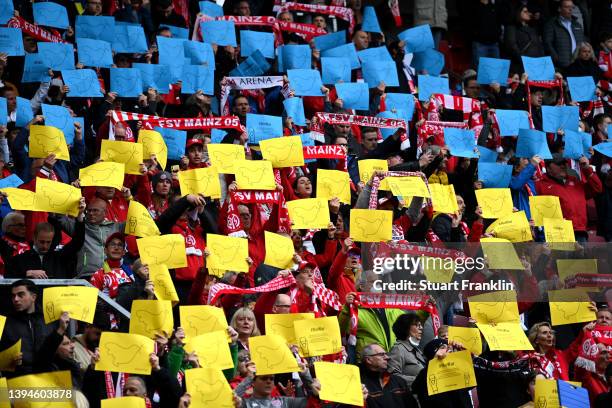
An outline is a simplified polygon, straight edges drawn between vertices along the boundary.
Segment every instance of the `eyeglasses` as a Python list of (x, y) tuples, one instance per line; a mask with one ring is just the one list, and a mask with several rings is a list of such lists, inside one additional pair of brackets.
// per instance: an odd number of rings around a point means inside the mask
[(388, 355), (389, 354), (385, 352), (381, 352), (379, 353), (372, 354), (368, 355), (363, 356), (365, 357), (383, 357)]
[(120, 248), (124, 248), (125, 244), (121, 242), (122, 243), (113, 242), (111, 242), (106, 246), (111, 247)]

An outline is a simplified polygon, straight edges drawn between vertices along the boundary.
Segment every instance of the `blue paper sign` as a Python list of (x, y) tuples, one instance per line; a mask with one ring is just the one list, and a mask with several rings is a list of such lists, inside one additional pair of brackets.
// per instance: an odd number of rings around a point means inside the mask
[[(383, 111), (379, 113), (375, 116), (381, 118), (398, 119), (404, 119), (405, 112), (401, 110), (394, 112), (386, 110), (388, 111)], [(380, 128), (381, 135), (383, 140), (387, 138), (397, 132), (398, 128)]]
[(106, 16), (91, 16), (81, 15), (76, 17), (76, 22), (75, 26), (76, 36), (77, 39), (86, 38), (107, 41), (105, 42), (113, 43), (115, 38), (115, 21), (114, 17)]
[(513, 166), (505, 164), (492, 163), (479, 160), (478, 165), (478, 180), (482, 181), (485, 188), (507, 188), (510, 183), (512, 175)]
[(220, 144), (222, 141), (228, 133), (228, 132), (225, 131), (220, 129), (214, 129), (214, 127), (211, 131), (211, 143)]
[(366, 6), (363, 11), (362, 31), (369, 32), (378, 33), (382, 32), (380, 27), (376, 13), (374, 7), (370, 6)]
[(385, 46), (380, 47), (375, 47), (362, 50), (357, 52), (358, 58), (362, 63), (366, 61), (374, 62), (387, 61), (394, 62), (390, 54)]
[(337, 32), (315, 37), (313, 40), (315, 45), (315, 48), (321, 52), (340, 46), (346, 43), (346, 30), (342, 30)]
[(67, 11), (65, 7), (59, 4), (52, 2), (37, 2), (32, 5), (33, 11), (34, 22), (39, 25), (56, 28), (65, 29), (69, 27), (69, 23)]
[(542, 106), (543, 131), (548, 132), (555, 133), (560, 129), (567, 129), (577, 131), (579, 127), (579, 106)]
[(593, 149), (603, 155), (604, 155), (608, 157), (612, 157), (612, 142), (602, 142), (593, 146)]
[(133, 68), (110, 68), (111, 92), (115, 92), (118, 96), (125, 97), (137, 97), (141, 94), (143, 89), (141, 76), (140, 75), (140, 70)]
[(185, 57), (190, 59), (192, 65), (201, 65), (209, 67), (212, 67), (213, 71), (215, 68), (215, 58), (213, 50), (210, 44), (197, 41), (184, 41), (183, 44)]
[(321, 89), (323, 85), (321, 79), (319, 71), (311, 69), (295, 69), (293, 70), (288, 70), (288, 78), (290, 83), (290, 87), (294, 90), (296, 96), (323, 96)]
[(284, 100), (283, 103), (287, 116), (292, 118), (293, 123), (299, 126), (306, 126), (306, 120), (304, 110), (303, 102), (302, 98), (297, 97), (293, 97)]
[(199, 1), (199, 7), (202, 14), (212, 17), (220, 17), (224, 15), (223, 8), (217, 4), (213, 2), (207, 1)]
[(536, 155), (543, 159), (551, 159), (552, 156), (547, 143), (546, 133), (544, 132), (533, 129), (520, 129), (517, 142), (516, 157), (523, 158), (530, 158)]
[(528, 129), (531, 127), (527, 111), (519, 110), (508, 110), (496, 109), (495, 113), (499, 127), (501, 136), (517, 136), (520, 128)]
[(30, 100), (20, 97), (16, 97), (16, 121), (15, 123), (17, 127), (24, 127), (33, 119), (33, 115), (32, 108)]
[(89, 67), (101, 67), (110, 68), (113, 64), (113, 58), (110, 43), (105, 41), (84, 38), (80, 39), (77, 39), (78, 62)]
[(565, 408), (589, 408), (590, 406), (589, 394), (586, 388), (577, 387), (563, 380), (557, 380), (557, 384), (559, 400), (559, 405)]
[(154, 88), (161, 94), (168, 94), (171, 82), (172, 84), (171, 77), (170, 67), (166, 65), (149, 64), (141, 63), (133, 63), (132, 68), (139, 69), (143, 85), (143, 90), (147, 90), (149, 88)]
[(295, 69), (311, 67), (311, 49), (309, 45), (286, 45), (278, 48), (278, 72), (285, 72), (290, 69)]
[(510, 66), (510, 60), (494, 58), (480, 57), (479, 62), (477, 80), (478, 83), (487, 85), (495, 83), (501, 86), (507, 86)]
[(172, 34), (172, 38), (178, 39), (182, 39), (187, 40), (189, 37), (189, 29), (170, 25), (165, 24), (161, 24), (159, 28), (167, 28), (170, 32)]
[(22, 34), (21, 29), (17, 28), (7, 27), (0, 27), (0, 52), (5, 53), (9, 56), (21, 56), (25, 55), (25, 51), (23, 45)]
[(24, 182), (15, 174), (10, 174), (10, 175), (4, 178), (0, 179), (0, 188), (7, 188), (11, 187), (16, 188), (23, 184)]
[(26, 54), (25, 56), (24, 69), (22, 77), (22, 83), (33, 83), (46, 82), (50, 81), (49, 70), (45, 65), (37, 52), (32, 54)]
[(351, 82), (351, 68), (349, 59), (342, 57), (321, 57), (322, 71), (322, 82), (325, 84), (335, 84), (341, 81), (346, 82)]
[(367, 83), (339, 83), (335, 86), (338, 97), (343, 100), (343, 108), (347, 109), (364, 110), (369, 110), (369, 91)]
[(78, 70), (62, 70), (62, 78), (64, 82), (69, 88), (68, 97), (101, 97), (103, 96), (96, 72), (90, 69), (82, 69)]
[(362, 72), (364, 80), (367, 82), (369, 88), (374, 88), (378, 86), (380, 82), (384, 82), (386, 86), (391, 87), (399, 86), (399, 81), (396, 64), (392, 61), (364, 61), (362, 65)]
[(437, 77), (426, 75), (418, 75), (418, 92), (420, 101), (428, 101), (431, 95), (436, 93), (447, 94), (449, 93), (449, 85), (448, 78), (442, 77)]
[(540, 57), (535, 58), (533, 57), (521, 56), (522, 60), (524, 69), (527, 74), (529, 80), (543, 81), (554, 80), (555, 70), (554, 65), (550, 56)]
[(344, 57), (349, 59), (351, 65), (351, 69), (356, 69), (361, 66), (354, 43), (353, 42), (323, 51), (321, 54), (322, 57)]
[(426, 24), (424, 25), (420, 25), (406, 30), (398, 34), (399, 39), (405, 42), (405, 49), (406, 53), (421, 52), (434, 47), (434, 41), (430, 26)]
[(197, 65), (185, 65), (183, 67), (182, 84), (181, 93), (186, 94), (194, 94), (199, 90), (208, 95), (214, 95), (214, 71), (208, 67)]
[(173, 160), (180, 160), (185, 154), (185, 150), (187, 134), (187, 131), (174, 129), (166, 128), (155, 127), (154, 130), (160, 133), (166, 144), (168, 151), (168, 159)]
[(240, 30), (240, 51), (242, 57), (247, 57), (252, 54), (255, 50), (259, 50), (265, 58), (275, 59), (274, 34), (269, 32), (264, 32), (245, 30)]
[(157, 42), (159, 53), (159, 64), (174, 66), (182, 66), (186, 57), (184, 53), (184, 48), (183, 44), (186, 40), (157, 36)]
[(212, 20), (214, 21), (206, 21), (201, 23), (200, 26), (201, 34), (204, 42), (211, 44), (215, 44), (219, 46), (237, 46), (235, 31), (235, 25), (233, 21)]
[(130, 25), (116, 24), (114, 31), (114, 36), (112, 46), (113, 51), (120, 53), (144, 53), (148, 51), (147, 40), (142, 26), (138, 25)]
[(415, 105), (415, 101), (414, 96), (410, 94), (396, 93), (386, 93), (385, 100), (385, 106), (387, 111), (404, 111), (407, 118), (404, 120), (410, 121), (414, 113)]
[(415, 52), (410, 65), (419, 73), (424, 73), (431, 75), (438, 76), (443, 71), (445, 64), (445, 59), (444, 54), (434, 49), (428, 49), (421, 52)]
[(75, 65), (74, 58), (74, 49), (72, 44), (41, 42), (38, 43), (38, 52), (45, 66), (53, 70), (69, 70), (74, 69)]
[(0, 125), (6, 126), (8, 122), (8, 108), (7, 99), (3, 97), (0, 97)]
[(13, 1), (11, 0), (0, 0), (0, 24), (6, 24), (14, 15), (14, 10)]
[(567, 77), (568, 86), (569, 88), (572, 101), (579, 102), (591, 101), (596, 99), (596, 86), (592, 76), (584, 76), (580, 77)]
[(314, 146), (315, 144), (315, 140), (311, 137), (311, 133), (309, 131), (308, 133), (304, 133), (299, 135), (301, 139), (302, 145), (303, 146)]
[(581, 158), (582, 156), (586, 156), (585, 151), (585, 138), (591, 139), (592, 138), (590, 134), (586, 134), (583, 132), (578, 132), (570, 130), (565, 130), (563, 138), (564, 142), (564, 146), (563, 157), (577, 160)]
[(497, 162), (498, 154), (496, 151), (487, 148), (483, 146), (477, 146), (477, 149), (479, 153), (479, 162), (484, 162), (493, 163)]
[(236, 68), (230, 72), (230, 76), (258, 76), (263, 74), (269, 70), (271, 66), (266, 60), (258, 50), (254, 52), (244, 61)]
[(477, 158), (478, 156), (475, 150), (476, 146), (476, 141), (474, 131), (465, 129), (453, 128), (444, 128), (444, 137), (445, 143), (448, 147), (452, 155), (454, 156), (470, 158)]
[(64, 134), (67, 144), (72, 144), (75, 136), (74, 127), (75, 118), (72, 117), (68, 109), (63, 106), (42, 104), (42, 112), (45, 119), (45, 125), (56, 127), (61, 130)]
[(247, 131), (249, 136), (249, 143), (257, 144), (262, 140), (278, 137), (283, 135), (282, 118), (277, 116), (264, 115), (247, 113), (246, 122)]

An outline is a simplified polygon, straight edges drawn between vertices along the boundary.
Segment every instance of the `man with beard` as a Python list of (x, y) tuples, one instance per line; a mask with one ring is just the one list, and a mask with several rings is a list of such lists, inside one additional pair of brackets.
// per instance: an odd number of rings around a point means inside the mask
[(74, 349), (74, 358), (79, 365), (82, 373), (85, 372), (92, 362), (92, 358), (96, 355), (102, 331), (108, 329), (108, 324), (103, 324), (105, 316), (101, 314), (96, 313), (94, 321), (86, 326), (83, 333), (73, 337)]

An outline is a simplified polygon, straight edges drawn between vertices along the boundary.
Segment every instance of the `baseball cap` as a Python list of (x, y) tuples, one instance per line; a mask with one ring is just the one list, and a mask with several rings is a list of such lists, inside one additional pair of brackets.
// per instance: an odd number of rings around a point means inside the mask
[(124, 234), (120, 232), (115, 232), (108, 237), (105, 242), (105, 246), (106, 248), (113, 239), (118, 239), (122, 241), (125, 245), (126, 239), (125, 234)]
[(198, 145), (203, 146), (204, 144), (202, 139), (197, 138), (193, 138), (186, 141), (186, 148), (188, 149), (191, 147), (195, 145)]

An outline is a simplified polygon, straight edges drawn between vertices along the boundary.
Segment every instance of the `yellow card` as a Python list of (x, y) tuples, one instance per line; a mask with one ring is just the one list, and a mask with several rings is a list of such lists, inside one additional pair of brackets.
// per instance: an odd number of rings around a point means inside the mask
[(45, 158), (51, 154), (55, 154), (58, 160), (63, 160), (70, 161), (69, 151), (63, 131), (53, 126), (32, 125), (30, 127), (29, 144), (29, 158)]
[(566, 279), (577, 274), (587, 273), (594, 274), (598, 273), (598, 266), (597, 259), (558, 259), (556, 260), (559, 279), (560, 281), (565, 282)]
[(315, 319), (314, 313), (284, 313), (282, 314), (265, 314), (265, 327), (267, 335), (277, 335), (282, 337), (286, 340), (287, 344), (297, 344), (294, 327), (294, 322), (298, 320), (309, 319)]
[(236, 181), (239, 189), (244, 190), (276, 190), (276, 184), (273, 172), (272, 164), (270, 161), (260, 160), (256, 161), (250, 160), (242, 160), (234, 163)]
[(306, 357), (310, 357), (319, 356), (337, 353), (341, 351), (341, 340), (338, 320), (335, 315), (330, 317), (326, 317), (314, 319), (306, 319), (298, 320), (294, 322), (295, 335), (297, 339), (300, 350), (300, 354)]
[(156, 334), (163, 334), (164, 332), (170, 337), (174, 326), (171, 301), (157, 300), (133, 300), (131, 308), (131, 315), (129, 327), (129, 333), (142, 335), (154, 339)]
[(16, 343), (4, 350), (0, 352), (0, 370), (5, 371), (14, 371), (15, 367), (14, 362), (16, 358), (21, 352), (21, 338)]
[(523, 270), (524, 268), (512, 243), (506, 239), (498, 238), (481, 238), (480, 242), (481, 242), (483, 252), (487, 260), (490, 269), (500, 269)]
[(293, 256), (295, 252), (293, 241), (289, 237), (266, 231), (264, 233), (266, 253), (264, 263), (268, 265), (283, 269), (291, 267), (293, 264)]
[(186, 390), (191, 396), (191, 406), (195, 407), (234, 408), (233, 395), (232, 390), (220, 369), (209, 367), (204, 368), (198, 368), (185, 370), (185, 378)]
[(392, 239), (392, 232), (393, 212), (385, 210), (353, 209), (350, 213), (350, 235), (353, 240), (359, 242), (384, 242)]
[(221, 187), (218, 173), (214, 167), (207, 167), (205, 168), (200, 168), (183, 171), (179, 171), (178, 176), (181, 191), (181, 195), (196, 194), (201, 194), (215, 198), (220, 197), (221, 195)]
[(140, 164), (143, 163), (143, 144), (130, 142), (118, 141), (102, 140), (100, 157), (103, 161), (107, 161), (121, 163), (125, 164), (125, 174), (131, 174), (140, 175)]
[(492, 223), (486, 230), (487, 233), (493, 233), (494, 231), (496, 237), (508, 240), (512, 242), (521, 242), (532, 241), (533, 239), (530, 226), (526, 216), (525, 211), (518, 211), (499, 218)]
[(234, 365), (227, 341), (227, 330), (220, 330), (189, 338), (185, 346), (185, 350), (190, 353), (196, 351), (201, 366), (206, 367), (214, 367), (222, 370), (235, 367)]
[(174, 305), (180, 301), (167, 267), (162, 264), (158, 265), (148, 265), (149, 273), (149, 279), (153, 282), (155, 295), (158, 300), (172, 301)]
[(590, 299), (585, 288), (571, 288), (573, 289), (552, 290), (548, 291), (549, 303), (551, 318), (551, 322), (553, 326), (568, 324), (595, 321), (596, 317), (595, 313), (589, 309), (590, 303)]
[(219, 173), (230, 174), (234, 174), (234, 162), (239, 161), (246, 160), (244, 146), (232, 144), (207, 144), (206, 146), (211, 164)]
[(361, 383), (359, 367), (348, 364), (339, 364), (319, 361), (314, 363), (316, 378), (321, 382), (321, 388), (319, 396), (322, 400), (331, 401), (356, 406), (363, 406), (363, 395)]
[(213, 268), (207, 268), (209, 275), (214, 276), (221, 278), (224, 276), (227, 271), (223, 269)]
[(435, 183), (431, 183), (429, 186), (434, 211), (440, 213), (453, 214), (458, 212), (459, 210), (453, 185), (452, 184), (446, 185)]
[(184, 329), (186, 338), (194, 337), (215, 331), (227, 330), (228, 325), (226, 317), (222, 308), (208, 305), (195, 305), (193, 306), (179, 306), (179, 310), (181, 326)]
[(155, 223), (146, 207), (134, 200), (130, 200), (124, 232), (129, 235), (133, 235), (139, 237), (155, 236), (160, 235), (160, 231)]
[(514, 291), (497, 291), (469, 297), (468, 299), (471, 317), (475, 319), (477, 322), (484, 323), (520, 322), (516, 294)]
[(1, 377), (0, 380), (0, 408), (11, 408), (11, 404), (9, 399), (8, 397), (8, 393), (7, 378), (5, 377)]
[(513, 210), (513, 204), (510, 189), (508, 188), (484, 188), (486, 189), (475, 190), (477, 201), (482, 210), (482, 218), (495, 219), (512, 214)]
[(206, 261), (207, 267), (242, 272), (248, 272), (249, 266), (246, 260), (248, 256), (248, 240), (244, 238), (235, 237), (213, 234), (207, 234), (206, 239), (206, 246), (210, 253)]
[(452, 341), (460, 343), (464, 348), (470, 352), (475, 355), (480, 355), (482, 352), (482, 344), (480, 332), (477, 328), (459, 327), (453, 326), (449, 326), (448, 331), (448, 342)]
[(422, 256), (421, 259), (422, 260), (421, 264), (423, 272), (429, 282), (447, 283), (451, 281), (454, 275), (455, 266), (453, 260), (448, 258), (428, 257)]
[(550, 243), (550, 249), (572, 251), (575, 249), (575, 238), (572, 220), (567, 220), (548, 218), (544, 218), (544, 226), (545, 240)]
[(6, 321), (6, 316), (0, 315), (0, 338), (3, 332)]
[(489, 324), (483, 323), (477, 323), (478, 328), (479, 328), (492, 351), (501, 350), (505, 351), (524, 350), (533, 350), (533, 347), (521, 327), (520, 323), (508, 322)]
[(385, 179), (394, 196), (411, 197), (415, 196), (420, 197), (430, 198), (430, 193), (424, 181), (421, 177), (413, 176), (409, 176), (405, 177), (389, 177)]
[(303, 199), (288, 201), (287, 206), (290, 218), (293, 223), (292, 228), (295, 229), (326, 229), (330, 221), (329, 209), (327, 200), (322, 198), (309, 198), (307, 199)]
[(131, 396), (121, 397), (105, 399), (100, 400), (101, 408), (146, 408), (145, 399), (141, 397)]
[[(49, 389), (54, 388), (60, 390), (67, 390), (72, 389), (72, 380), (70, 371), (55, 371), (28, 375), (12, 378), (7, 380), (7, 389), (22, 389), (45, 388)], [(46, 401), (25, 400), (15, 400), (13, 404), (13, 408), (44, 408), (48, 407), (59, 408), (74, 408), (74, 403), (70, 400), (56, 401), (52, 402)]]
[(95, 370), (101, 371), (122, 372), (134, 374), (139, 374), (150, 375), (151, 371), (151, 366), (149, 360), (150, 354), (154, 352), (154, 340), (142, 335), (113, 332), (103, 332), (101, 336), (99, 345), (100, 357), (99, 361), (95, 364)]
[(429, 361), (427, 369), (427, 383), (428, 395), (433, 395), (450, 391), (476, 386), (476, 379), (471, 355), (469, 351), (465, 350), (447, 354), (444, 359), (435, 358)]
[(359, 160), (358, 163), (359, 177), (362, 182), (366, 183), (370, 180), (372, 176), (375, 171), (388, 171), (388, 164), (386, 160), (374, 159), (367, 159), (365, 160)]
[(112, 187), (116, 189), (121, 190), (123, 186), (125, 171), (125, 166), (123, 163), (107, 162), (99, 162), (79, 170), (79, 179), (81, 187), (88, 186)]
[(549, 379), (537, 378), (535, 384), (534, 407), (539, 408), (561, 408), (559, 401), (557, 381), (553, 379)]
[(535, 226), (544, 226), (544, 218), (564, 219), (563, 218), (562, 210), (560, 204), (559, 197), (555, 196), (540, 195), (536, 196), (529, 196), (529, 201), (531, 217), (535, 222)]
[(183, 236), (179, 234), (167, 234), (165, 235), (141, 238), (136, 241), (142, 262), (145, 264), (164, 264), (169, 268), (181, 268), (187, 266), (187, 262), (185, 248), (185, 242)]
[(348, 172), (335, 170), (317, 169), (317, 187), (316, 192), (317, 198), (323, 198), (327, 200), (330, 200), (337, 197), (342, 203), (349, 204), (351, 203), (350, 180)]
[(1, 191), (7, 194), (8, 198), (8, 202), (13, 210), (20, 210), (35, 211), (34, 201), (35, 199), (35, 193), (30, 190), (10, 187), (0, 189)]
[(36, 178), (36, 193), (34, 197), (34, 206), (37, 211), (42, 211), (77, 216), (79, 203), (81, 196), (81, 190), (70, 185), (64, 183), (42, 178)]
[(166, 167), (168, 154), (168, 148), (162, 136), (159, 132), (152, 130), (148, 130), (140, 129), (138, 135), (138, 143), (143, 144), (143, 159), (150, 159), (152, 155), (155, 155), (158, 163), (164, 171)]
[(272, 167), (277, 168), (299, 166), (304, 166), (303, 148), (300, 136), (286, 136), (262, 140), (260, 142), (260, 146), (263, 158), (272, 162)]
[(265, 375), (296, 372), (300, 371), (296, 359), (282, 337), (277, 335), (264, 335), (262, 336), (250, 337), (249, 344), (251, 359), (256, 364), (257, 375)]
[(98, 289), (93, 287), (75, 286), (57, 286), (55, 287), (48, 287), (43, 289), (43, 308), (45, 323), (49, 323), (58, 320), (63, 312), (69, 312), (70, 318), (89, 323), (93, 322), (95, 312), (97, 303)]

